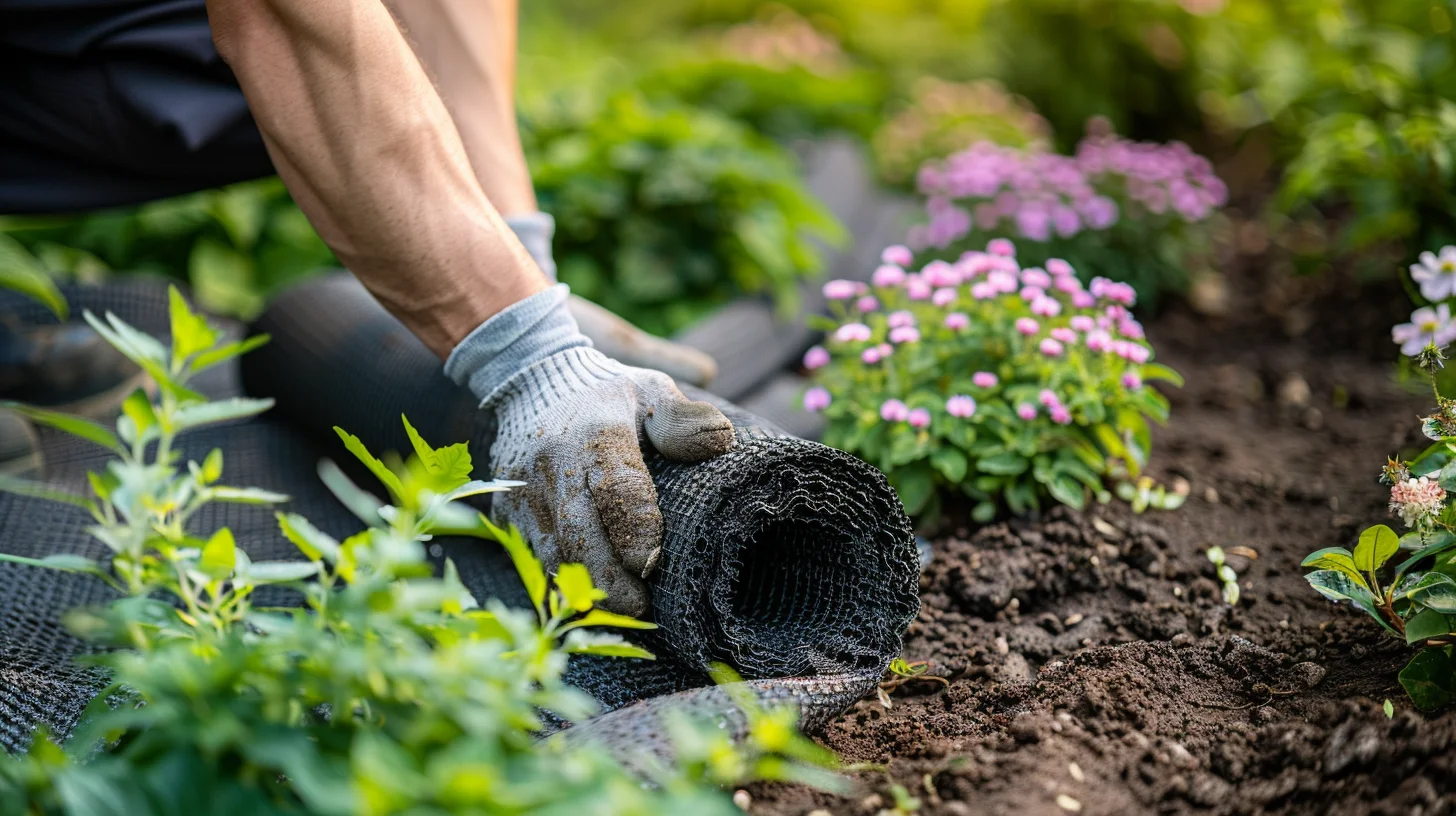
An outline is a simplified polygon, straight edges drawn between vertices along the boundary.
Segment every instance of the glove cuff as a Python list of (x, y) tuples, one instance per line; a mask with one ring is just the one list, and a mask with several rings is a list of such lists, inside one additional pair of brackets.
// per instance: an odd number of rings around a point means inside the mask
[(497, 399), (498, 392), (538, 365), (568, 350), (591, 351), (591, 343), (581, 332), (566, 306), (569, 289), (562, 283), (515, 303), (488, 319), (473, 331), (451, 352), (444, 365), (444, 373), (459, 385), (466, 387), (485, 404)]
[(550, 214), (543, 212), (528, 213), (506, 216), (504, 220), (546, 276), (554, 282), (557, 278), (557, 270), (552, 251), (552, 241), (555, 226), (554, 219)]

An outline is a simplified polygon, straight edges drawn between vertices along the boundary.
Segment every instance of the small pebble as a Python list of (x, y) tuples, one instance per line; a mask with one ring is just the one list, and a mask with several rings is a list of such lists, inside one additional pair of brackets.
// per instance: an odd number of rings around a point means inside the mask
[(1065, 618), (1063, 622), (1065, 626), (1071, 627), (1076, 625), (1084, 620), (1084, 615), (1081, 613), (1075, 613)]
[(1066, 811), (1075, 813), (1082, 811), (1082, 804), (1077, 800), (1065, 794), (1059, 794), (1056, 798), (1056, 804), (1062, 809)]
[(1085, 774), (1077, 763), (1073, 762), (1068, 764), (1068, 770), (1069, 774), (1076, 782), (1080, 783), (1085, 782)]
[(735, 791), (732, 797), (732, 801), (740, 810), (747, 811), (752, 803), (751, 795), (745, 790), (741, 789)]
[(828, 809), (819, 808), (821, 809), (816, 809), (807, 813), (806, 816), (834, 816)]
[(876, 811), (882, 807), (883, 803), (883, 798), (878, 794), (871, 794), (861, 801), (862, 808), (867, 810)]
[(1220, 496), (1216, 489), (1210, 486), (1205, 488), (1203, 492), (1203, 499), (1210, 504), (1217, 504), (1220, 500)]
[(1009, 646), (1005, 636), (998, 636), (995, 641), (996, 651), (1003, 656), (1009, 652)]

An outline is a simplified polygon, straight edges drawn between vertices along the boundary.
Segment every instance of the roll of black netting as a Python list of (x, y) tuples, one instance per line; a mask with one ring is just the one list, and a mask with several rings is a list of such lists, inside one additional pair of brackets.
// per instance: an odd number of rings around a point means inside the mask
[[(714, 399), (735, 424), (740, 443), (733, 452), (703, 463), (681, 464), (646, 451), (665, 521), (664, 550), (651, 585), (656, 631), (628, 633), (659, 659), (573, 659), (567, 678), (611, 708), (675, 693), (683, 705), (717, 706), (723, 696), (706, 689), (710, 664), (723, 661), (743, 675), (762, 696), (798, 701), (810, 725), (821, 723), (870, 689), (900, 648), (903, 631), (918, 609), (918, 559), (908, 520), (881, 473), (847, 454), (791, 436), (746, 412), (696, 391), (695, 398)], [(189, 435), (183, 439), (186, 455), (199, 459), (215, 446), (225, 450), (225, 482), (279, 490), (293, 497), (290, 507), (341, 538), (360, 526), (316, 480), (316, 461), (327, 457), (349, 468), (350, 459), (332, 430), (335, 424), (359, 436), (374, 451), (410, 449), (399, 418), (405, 414), (433, 445), (469, 440), (479, 476), (486, 476), (493, 425), (474, 398), (443, 376), (440, 362), (346, 274), (310, 280), (278, 297), (255, 327), (274, 339), (241, 361), (241, 383), (248, 395), (274, 397), (278, 406), (263, 418)], [(104, 601), (106, 589), (92, 580), (0, 564), (0, 742), (13, 749), (37, 722), (64, 733), (102, 680), (70, 661), (85, 646), (63, 632), (58, 618), (71, 604)], [(68, 550), (96, 555), (103, 549), (84, 533), (85, 514), (23, 498), (0, 496), (0, 551), (31, 555)], [(437, 539), (431, 549), (436, 559), (450, 558), (475, 596), (520, 604), (525, 596), (501, 547), (477, 540)], [(152, 333), (165, 334), (165, 301), (161, 287), (125, 284), (71, 294), (77, 308), (110, 309)], [(227, 523), (253, 558), (298, 557), (277, 533), (270, 513), (258, 507), (220, 506), (196, 521), (200, 530)], [(75, 484), (106, 458), (47, 433), (48, 479)], [(13, 589), (42, 602), (7, 604)], [(211, 391), (219, 397), (236, 387), (224, 376)], [(641, 710), (660, 708), (666, 701), (656, 698)], [(360, 485), (374, 486), (356, 469)]]

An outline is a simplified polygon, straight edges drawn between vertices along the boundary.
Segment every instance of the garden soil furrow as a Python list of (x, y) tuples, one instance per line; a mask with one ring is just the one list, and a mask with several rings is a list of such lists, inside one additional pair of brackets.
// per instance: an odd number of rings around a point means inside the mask
[[(1410, 655), (1369, 620), (1320, 598), (1303, 580), (1298, 562), (1315, 548), (1352, 544), (1362, 526), (1387, 520), (1386, 490), (1375, 479), (1386, 455), (1421, 443), (1416, 419), (1428, 400), (1397, 385), (1385, 328), (1403, 314), (1399, 290), (1360, 291), (1336, 273), (1315, 280), (1264, 272), (1250, 263), (1220, 319), (1174, 305), (1148, 328), (1161, 359), (1187, 375), (1187, 387), (1170, 391), (1174, 419), (1155, 434), (1153, 474), (1165, 483), (1187, 480), (1192, 498), (1178, 511), (1135, 516), (1119, 502), (1082, 513), (1059, 508), (1039, 518), (974, 526), (951, 521), (935, 541), (935, 556), (922, 578), (922, 611), (907, 633), (906, 660), (928, 660), (949, 685), (918, 679), (893, 690), (891, 709), (867, 699), (832, 724), (823, 741), (853, 767), (854, 793), (841, 797), (783, 784), (754, 786), (750, 813), (872, 814), (895, 808), (894, 784), (919, 800), (919, 812), (934, 814), (1119, 814), (1168, 813), (1432, 814), (1456, 812), (1456, 715), (1414, 712), (1395, 677)], [(1237, 608), (1225, 606), (1206, 548), (1250, 547), (1258, 558), (1230, 555), (1244, 594)], [(1386, 698), (1395, 704), (1392, 719), (1381, 710)]]

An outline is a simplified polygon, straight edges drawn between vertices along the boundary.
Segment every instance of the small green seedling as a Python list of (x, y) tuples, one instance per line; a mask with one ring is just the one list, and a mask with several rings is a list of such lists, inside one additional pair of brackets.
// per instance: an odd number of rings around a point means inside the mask
[(1237, 555), (1252, 559), (1257, 558), (1257, 552), (1248, 547), (1232, 547), (1227, 550), (1218, 546), (1212, 546), (1205, 553), (1207, 558), (1215, 567), (1217, 575), (1222, 585), (1223, 600), (1232, 607), (1238, 604), (1240, 597), (1240, 589), (1237, 573), (1226, 561), (1227, 555)]
[(1147, 476), (1143, 476), (1134, 481), (1119, 481), (1114, 489), (1117, 496), (1131, 505), (1134, 512), (1140, 514), (1150, 509), (1163, 510), (1176, 510), (1186, 502), (1187, 491), (1170, 490)]
[(941, 683), (943, 687), (948, 686), (950, 682), (944, 677), (928, 674), (930, 661), (906, 661), (900, 657), (895, 657), (887, 669), (888, 678), (879, 684), (877, 691), (878, 699), (887, 710), (893, 707), (888, 694), (911, 680), (923, 680)]
[(1387, 719), (1392, 719), (1394, 714), (1394, 707), (1392, 701), (1388, 698), (1384, 700), (1382, 708)]

